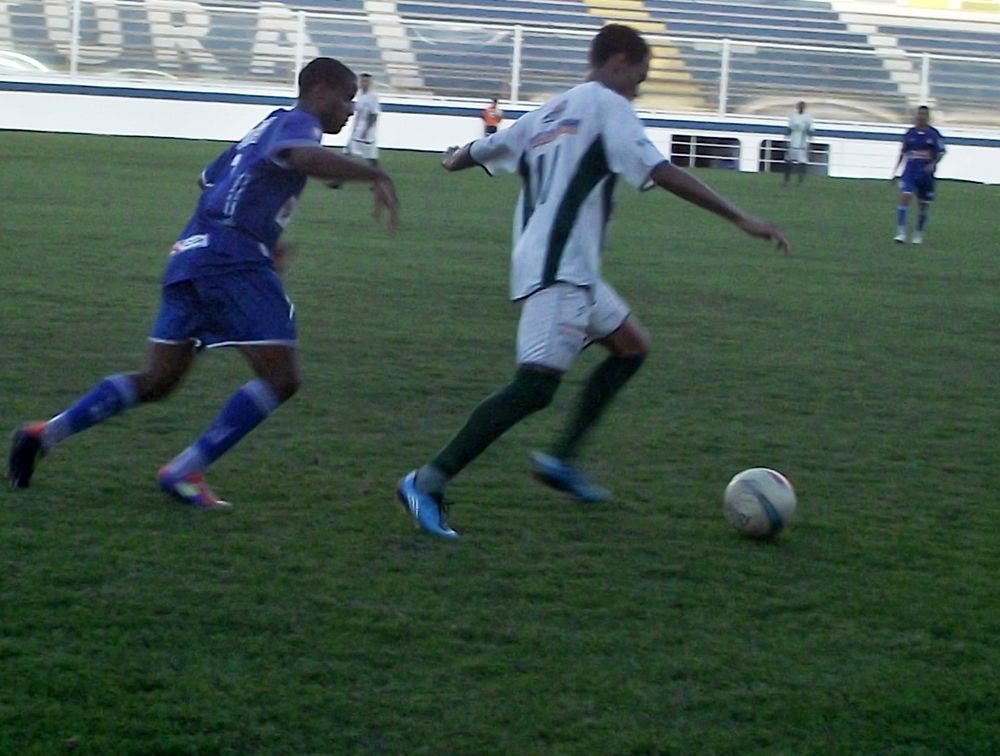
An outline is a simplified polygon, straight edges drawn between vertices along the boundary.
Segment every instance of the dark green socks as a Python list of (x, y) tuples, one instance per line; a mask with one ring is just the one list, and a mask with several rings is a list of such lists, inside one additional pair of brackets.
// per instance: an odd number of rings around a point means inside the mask
[(546, 373), (520, 368), (510, 384), (487, 397), (476, 407), (463, 427), (443, 449), (426, 465), (420, 469), (416, 483), (422, 489), (431, 493), (437, 493), (443, 490), (445, 483), (469, 464), (505, 432), (525, 417), (549, 405), (560, 383), (561, 375)]
[(645, 355), (629, 356), (625, 357), (612, 355), (605, 359), (592, 373), (585, 384), (576, 407), (562, 436), (552, 450), (552, 455), (561, 460), (570, 460), (574, 458), (583, 439), (588, 432), (599, 419), (616, 394), (638, 370), (644, 361)]

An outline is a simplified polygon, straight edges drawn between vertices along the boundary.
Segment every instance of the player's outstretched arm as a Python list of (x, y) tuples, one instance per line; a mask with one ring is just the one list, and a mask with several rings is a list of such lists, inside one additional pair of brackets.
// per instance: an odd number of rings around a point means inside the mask
[(286, 161), (293, 169), (311, 177), (326, 180), (355, 181), (369, 181), (373, 182), (374, 217), (381, 218), (384, 211), (386, 228), (392, 234), (398, 225), (399, 201), (392, 181), (388, 174), (380, 168), (348, 158), (323, 147), (303, 147), (289, 149), (285, 156)]
[(732, 222), (748, 235), (774, 242), (777, 248), (786, 254), (790, 253), (790, 246), (782, 230), (771, 222), (750, 216), (714, 190), (686, 171), (666, 162), (656, 165), (649, 177), (655, 184), (685, 200)]
[(322, 146), (311, 146), (309, 147), (298, 147), (287, 150), (284, 154), (286, 162), (296, 171), (317, 179), (348, 181), (372, 181), (385, 173), (380, 169), (347, 157)]
[(452, 146), (446, 149), (442, 157), (442, 166), (448, 171), (458, 171), (473, 167), (478, 164), (472, 158), (470, 152), (471, 142), (462, 147)]

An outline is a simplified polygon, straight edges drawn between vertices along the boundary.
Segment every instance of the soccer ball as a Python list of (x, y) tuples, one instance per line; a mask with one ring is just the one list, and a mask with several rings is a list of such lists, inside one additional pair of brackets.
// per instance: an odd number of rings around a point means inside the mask
[(796, 498), (794, 490), (789, 481), (777, 471), (766, 468), (751, 468), (738, 473), (726, 487), (724, 498), (724, 511), (729, 522), (740, 531), (753, 538), (769, 538), (778, 534), (791, 519), (796, 509)]

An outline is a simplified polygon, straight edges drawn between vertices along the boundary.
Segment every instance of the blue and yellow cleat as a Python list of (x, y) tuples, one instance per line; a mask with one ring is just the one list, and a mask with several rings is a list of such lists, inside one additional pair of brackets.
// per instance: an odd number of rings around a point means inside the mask
[(168, 467), (160, 468), (157, 478), (160, 489), (176, 499), (196, 507), (208, 509), (220, 509), (229, 508), (231, 504), (220, 499), (206, 483), (202, 473), (193, 473), (182, 476), (175, 475)]
[(416, 473), (415, 469), (403, 477), (398, 484), (396, 495), (399, 505), (414, 521), (418, 527), (428, 533), (443, 539), (453, 540), (458, 538), (459, 534), (450, 527), (446, 520), (446, 507), (441, 496), (427, 493), (420, 490), (415, 485)]
[(532, 452), (531, 457), (535, 478), (546, 485), (558, 491), (562, 492), (583, 503), (596, 503), (608, 501), (612, 498), (609, 491), (587, 480), (585, 476), (569, 464), (553, 456), (538, 451)]
[(7, 477), (10, 487), (17, 489), (23, 489), (29, 487), (33, 472), (38, 459), (45, 454), (41, 438), (46, 423), (39, 421), (24, 425), (16, 430), (12, 435)]

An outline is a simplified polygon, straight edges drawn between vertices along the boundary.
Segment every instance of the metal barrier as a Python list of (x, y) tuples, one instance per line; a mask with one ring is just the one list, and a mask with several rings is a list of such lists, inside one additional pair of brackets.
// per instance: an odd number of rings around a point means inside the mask
[[(205, 4), (188, 0), (37, 0), (15, 4), (0, 1), (0, 76), (117, 77), (124, 79), (159, 79), (217, 86), (231, 82), (291, 89), (301, 63), (317, 55), (336, 56), (355, 69), (375, 73), (382, 91), (429, 96), (535, 102), (582, 80), (588, 43), (595, 29), (472, 23), (293, 9), (279, 2), (266, 2), (250, 7)], [(805, 99), (817, 117), (874, 122), (904, 122), (915, 104), (930, 103), (939, 122), (1000, 127), (1000, 59), (910, 52), (897, 47), (889, 51), (868, 46), (838, 47), (646, 34), (654, 52), (654, 64), (638, 106), (649, 110), (737, 115), (783, 115), (794, 100)]]

